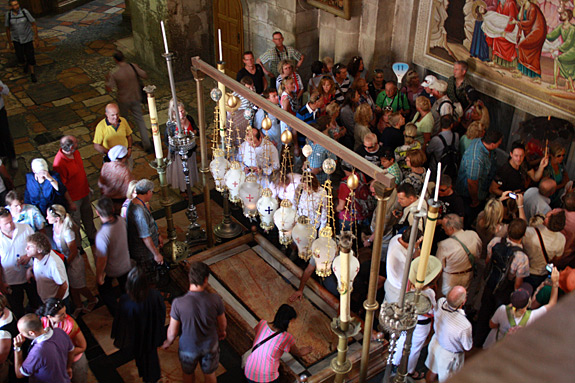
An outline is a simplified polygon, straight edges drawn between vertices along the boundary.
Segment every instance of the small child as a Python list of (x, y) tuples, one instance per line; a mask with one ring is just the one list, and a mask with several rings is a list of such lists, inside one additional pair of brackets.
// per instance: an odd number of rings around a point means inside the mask
[(46, 225), (46, 220), (40, 211), (36, 206), (28, 204), (24, 204), (22, 196), (19, 195), (13, 190), (8, 192), (5, 198), (6, 207), (11, 213), (14, 222), (30, 225), (35, 232), (39, 231), (43, 231)]
[(396, 185), (400, 185), (402, 178), (402, 173), (399, 166), (395, 161), (395, 157), (394, 153), (391, 149), (387, 148), (384, 152), (380, 159), (382, 167), (391, 175), (395, 178)]

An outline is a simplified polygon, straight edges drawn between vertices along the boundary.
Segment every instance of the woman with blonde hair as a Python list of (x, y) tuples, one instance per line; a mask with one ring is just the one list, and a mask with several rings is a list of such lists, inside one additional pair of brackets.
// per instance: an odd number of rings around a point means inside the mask
[(415, 101), (415, 108), (417, 112), (411, 122), (415, 124), (417, 128), (417, 132), (416, 139), (425, 147), (431, 139), (432, 134), (434, 125), (434, 118), (431, 112), (431, 102), (427, 97), (423, 96), (418, 96)]
[(359, 149), (363, 144), (364, 136), (372, 132), (369, 128), (370, 123), (373, 119), (373, 113), (371, 107), (367, 104), (359, 104), (354, 114), (354, 119), (355, 123), (354, 128), (354, 150)]
[(295, 68), (293, 62), (290, 60), (282, 60), (278, 65), (278, 71), (279, 75), (276, 79), (276, 87), (280, 92), (280, 87), (283, 80), (288, 77), (294, 77), (295, 81), (295, 89), (296, 97), (299, 101), (304, 91), (303, 83), (299, 74), (295, 72)]
[[(47, 208), (47, 220), (49, 224), (53, 225), (53, 236), (54, 250), (58, 251), (66, 257), (67, 263), (67, 271), (70, 288), (70, 294), (75, 307), (75, 312), (71, 315), (76, 318), (81, 312), (90, 313), (98, 302), (98, 298), (94, 297), (86, 285), (85, 267), (83, 257), (79, 254), (78, 247), (81, 238), (76, 239), (78, 230), (73, 220), (62, 205), (54, 204)], [(88, 305), (84, 307), (80, 296), (88, 297)]]
[[(178, 107), (176, 108), (172, 98), (169, 104), (168, 121), (166, 124), (166, 143), (169, 143), (169, 139), (181, 133), (183, 136), (195, 137), (199, 132), (194, 120), (187, 112), (182, 102), (178, 102)], [(188, 191), (183, 170), (181, 156), (175, 152), (174, 147), (168, 145), (169, 149), (169, 156), (171, 161), (166, 171), (167, 181), (172, 187), (180, 190), (180, 193), (184, 194)], [(187, 166), (189, 170), (189, 179), (190, 187), (193, 187), (199, 180), (195, 148), (187, 152)], [(181, 132), (177, 125), (177, 118), (176, 113), (178, 113), (181, 125)]]
[(327, 115), (330, 120), (328, 124), (328, 128), (329, 136), (334, 139), (338, 141), (346, 134), (346, 128), (338, 125), (337, 120), (339, 116), (340, 110), (340, 106), (336, 102), (332, 102), (332, 103), (328, 105), (326, 109)]
[(406, 172), (409, 168), (406, 163), (406, 157), (408, 152), (414, 150), (418, 150), (422, 148), (422, 146), (420, 142), (416, 140), (417, 130), (417, 126), (413, 123), (406, 123), (404, 131), (404, 145), (397, 147), (394, 152), (395, 156), (395, 160), (402, 172)]
[(486, 129), (482, 123), (478, 121), (473, 121), (467, 128), (467, 132), (461, 137), (460, 142), (460, 153), (462, 157), (463, 155), (471, 143), (471, 141), (477, 138), (482, 138), (485, 133)]
[(129, 204), (132, 199), (136, 198), (137, 195), (135, 189), (138, 180), (132, 180), (128, 185), (128, 187), (126, 195), (126, 199), (122, 205), (120, 216), (125, 219), (126, 219), (127, 209)]
[(488, 199), (483, 211), (479, 213), (476, 223), (475, 228), (482, 241), (482, 249), (481, 258), (485, 259), (487, 252), (487, 246), (493, 237), (504, 237), (507, 233), (507, 224), (503, 224), (504, 212), (504, 207), (502, 202), (497, 198)]

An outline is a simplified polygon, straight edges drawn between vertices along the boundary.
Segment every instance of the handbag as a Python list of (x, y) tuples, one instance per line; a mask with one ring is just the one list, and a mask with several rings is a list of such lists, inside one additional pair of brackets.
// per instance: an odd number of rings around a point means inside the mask
[(146, 105), (147, 103), (147, 93), (143, 90), (144, 86), (142, 81), (138, 73), (133, 65), (134, 64), (129, 63), (133, 70), (136, 75), (138, 82), (140, 90), (141, 96), (141, 103)]
[(257, 344), (247, 351), (242, 355), (242, 362), (241, 366), (243, 370), (244, 369), (248, 358), (257, 348), (273, 338), (281, 333), (282, 332), (275, 332), (275, 333), (269, 336)]

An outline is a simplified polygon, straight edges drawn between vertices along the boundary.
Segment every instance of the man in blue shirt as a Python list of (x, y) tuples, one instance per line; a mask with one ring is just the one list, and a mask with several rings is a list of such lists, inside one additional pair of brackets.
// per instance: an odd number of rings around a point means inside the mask
[(11, 10), (6, 13), (5, 20), (6, 33), (8, 44), (10, 49), (14, 49), (19, 63), (24, 65), (24, 74), (30, 71), (32, 82), (38, 82), (34, 72), (34, 67), (36, 64), (34, 48), (38, 41), (38, 32), (35, 19), (31, 15), (28, 10), (20, 8), (18, 0), (13, 0), (9, 2)]
[(464, 154), (460, 164), (457, 180), (456, 190), (464, 199), (466, 211), (465, 220), (466, 225), (474, 222), (477, 215), (481, 210), (483, 205), (489, 194), (489, 187), (495, 175), (496, 169), (495, 155), (491, 153), (502, 143), (502, 133), (493, 129), (489, 129), (485, 134), (483, 138), (473, 140), (467, 150)]

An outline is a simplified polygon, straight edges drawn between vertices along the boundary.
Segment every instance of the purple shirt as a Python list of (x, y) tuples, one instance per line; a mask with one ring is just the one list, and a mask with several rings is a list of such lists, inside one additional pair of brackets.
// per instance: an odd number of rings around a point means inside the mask
[(69, 336), (63, 330), (56, 328), (55, 329), (47, 328), (46, 333), (35, 339), (32, 343), (31, 349), (21, 367), (20, 372), (24, 375), (29, 377), (29, 383), (69, 383), (70, 379), (67, 372), (68, 353), (75, 348)]

